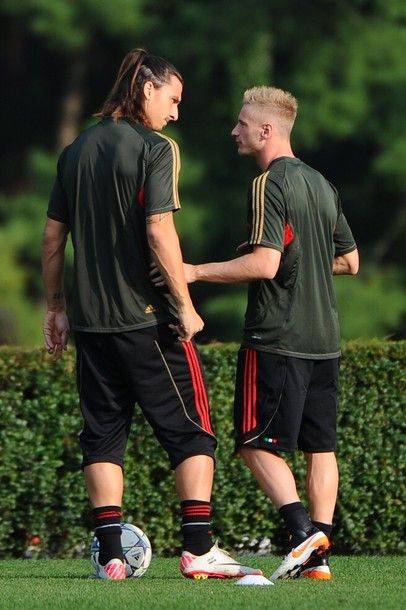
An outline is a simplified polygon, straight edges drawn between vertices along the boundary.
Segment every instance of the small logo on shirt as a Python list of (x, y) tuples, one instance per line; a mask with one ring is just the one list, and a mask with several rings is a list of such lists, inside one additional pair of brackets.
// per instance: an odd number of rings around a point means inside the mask
[(150, 314), (155, 312), (156, 310), (154, 306), (150, 304), (149, 304), (144, 310), (146, 314)]
[(266, 442), (270, 444), (276, 444), (278, 443), (278, 439), (276, 438), (264, 437), (264, 442)]
[(251, 334), (251, 339), (254, 340), (261, 340), (262, 338), (261, 336), (257, 334), (253, 334), (252, 336)]

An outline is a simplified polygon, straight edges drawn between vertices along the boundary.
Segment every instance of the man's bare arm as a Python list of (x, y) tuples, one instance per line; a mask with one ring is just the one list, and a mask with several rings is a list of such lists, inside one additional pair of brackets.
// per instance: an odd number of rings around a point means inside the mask
[(43, 235), (42, 250), (42, 268), (47, 306), (47, 310), (57, 311), (64, 310), (66, 306), (64, 292), (64, 271), (65, 249), (68, 232), (66, 225), (51, 219), (47, 219)]
[(176, 328), (180, 340), (188, 341), (198, 332), (203, 329), (204, 323), (195, 310), (191, 300), (183, 268), (183, 263), (179, 240), (173, 220), (173, 212), (149, 215), (146, 220), (146, 229), (149, 245), (155, 262), (177, 306), (180, 324)]
[(353, 275), (357, 274), (359, 269), (359, 257), (358, 250), (356, 249), (346, 254), (336, 256), (333, 261), (333, 275), (339, 275), (346, 274)]
[(279, 267), (281, 254), (278, 250), (261, 246), (254, 246), (252, 252), (231, 260), (222, 262), (216, 262), (194, 265), (184, 265), (185, 269), (186, 278), (189, 283), (200, 281), (219, 283), (234, 283), (247, 282), (260, 279), (273, 279), (275, 276)]
[(47, 219), (44, 232), (42, 246), (42, 269), (47, 309), (43, 325), (46, 350), (57, 359), (66, 348), (69, 335), (69, 325), (66, 313), (66, 305), (64, 291), (64, 271), (65, 249), (68, 232), (68, 228), (65, 224), (51, 219)]

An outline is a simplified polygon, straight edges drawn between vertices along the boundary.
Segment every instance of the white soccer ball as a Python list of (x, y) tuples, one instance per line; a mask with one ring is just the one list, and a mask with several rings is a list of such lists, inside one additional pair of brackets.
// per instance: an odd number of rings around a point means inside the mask
[[(140, 577), (145, 573), (149, 566), (152, 555), (151, 545), (149, 540), (145, 533), (139, 528), (129, 523), (122, 523), (121, 526), (122, 531), (121, 536), (121, 542), (125, 561), (126, 577)], [(95, 536), (91, 545), (91, 561), (93, 566), (96, 567), (99, 554), (99, 541)]]

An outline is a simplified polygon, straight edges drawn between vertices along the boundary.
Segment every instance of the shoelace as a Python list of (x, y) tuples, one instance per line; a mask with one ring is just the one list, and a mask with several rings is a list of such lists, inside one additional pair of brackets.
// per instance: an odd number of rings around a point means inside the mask
[(223, 554), (233, 559), (230, 553), (225, 550), (219, 548), (218, 543), (218, 541), (216, 541), (215, 544), (216, 549), (222, 553)]

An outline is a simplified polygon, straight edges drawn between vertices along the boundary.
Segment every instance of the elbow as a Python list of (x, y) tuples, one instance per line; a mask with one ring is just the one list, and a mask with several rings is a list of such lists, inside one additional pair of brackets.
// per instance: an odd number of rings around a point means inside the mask
[(65, 224), (54, 221), (50, 221), (48, 220), (44, 229), (42, 240), (42, 252), (46, 255), (52, 255), (59, 251), (64, 251), (66, 244), (68, 232), (68, 228)]
[(278, 272), (280, 264), (281, 257), (279, 252), (272, 251), (272, 256), (268, 257), (264, 266), (264, 279), (273, 280), (276, 276)]
[(275, 278), (276, 274), (276, 272), (274, 271), (270, 272), (268, 272), (263, 279), (269, 280), (273, 280)]
[(252, 260), (253, 264), (252, 268), (256, 279), (273, 280), (278, 272), (281, 258), (281, 253), (274, 249), (263, 247), (256, 247), (253, 253), (247, 256)]
[(44, 233), (42, 241), (42, 254), (44, 258), (51, 258), (58, 249), (58, 242), (50, 235), (46, 233)]
[(261, 279), (269, 280), (273, 280), (275, 277), (277, 273), (278, 269), (279, 268), (272, 264), (267, 264), (262, 270), (261, 275)]
[(46, 259), (50, 259), (59, 253), (63, 253), (65, 248), (66, 242), (66, 238), (62, 240), (48, 235), (44, 235), (42, 242), (42, 256)]
[(150, 225), (147, 229), (147, 236), (148, 244), (150, 248), (153, 252), (160, 247), (161, 244), (164, 240), (164, 235), (162, 231), (161, 232), (161, 227), (157, 227), (157, 225)]
[(354, 253), (353, 257), (350, 259), (349, 264), (349, 268), (350, 268), (349, 272), (351, 275), (355, 275), (358, 273), (359, 269), (359, 257), (357, 249)]

